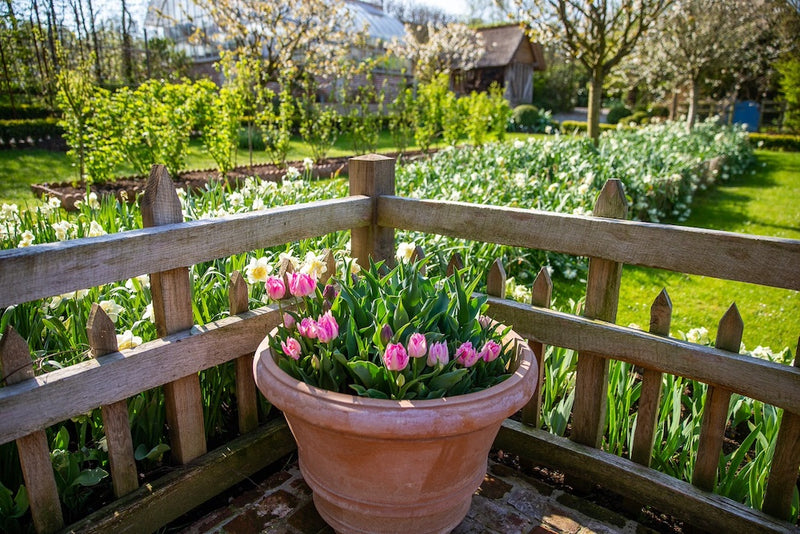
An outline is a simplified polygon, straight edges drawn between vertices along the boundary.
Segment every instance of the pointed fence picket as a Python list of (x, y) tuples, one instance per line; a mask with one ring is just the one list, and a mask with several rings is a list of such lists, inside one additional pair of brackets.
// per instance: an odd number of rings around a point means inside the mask
[[(614, 325), (622, 265), (638, 265), (799, 290), (800, 241), (624, 221), (625, 204), (621, 183), (611, 181), (603, 188), (591, 217), (394, 196), (394, 159), (371, 155), (350, 160), (350, 197), (276, 208), (209, 221), (184, 222), (172, 183), (163, 167), (154, 167), (142, 204), (144, 230), (0, 252), (0, 307), (150, 273), (159, 338), (131, 350), (117, 351), (113, 329), (97, 310), (88, 324), (93, 359), (34, 378), (27, 343), (9, 326), (0, 341), (0, 358), (4, 387), (0, 387), (0, 443), (17, 441), (36, 532), (53, 532), (63, 525), (44, 429), (101, 406), (112, 457), (112, 481), (119, 499), (68, 528), (73, 532), (154, 530), (291, 451), (295, 446), (284, 421), (258, 425), (255, 393), (248, 365), (259, 342), (282, 319), (279, 305), (249, 310), (247, 286), (239, 273), (232, 275), (229, 298), (232, 316), (206, 325), (193, 325), (188, 267), (197, 263), (350, 229), (352, 255), (362, 266), (373, 260), (395, 261), (395, 230), (406, 230), (591, 257), (584, 316), (549, 309), (552, 283), (544, 270), (533, 283), (531, 304), (506, 301), (503, 266), (498, 260), (486, 275), (491, 315), (530, 341), (543, 372), (545, 344), (578, 351), (578, 380), (572, 439), (559, 438), (537, 428), (541, 405), (539, 391), (522, 412), (523, 423), (507, 420), (494, 445), (529, 462), (541, 463), (601, 484), (613, 482), (613, 491), (673, 514), (697, 527), (711, 530), (786, 531), (800, 460), (800, 368), (738, 355), (742, 325), (734, 306), (722, 320), (716, 347), (699, 346), (668, 337), (671, 306), (665, 291), (653, 303), (649, 333)], [(716, 479), (727, 405), (732, 392), (784, 409), (762, 513), (705, 491)], [(694, 486), (647, 468), (653, 447), (654, 419), (664, 372), (703, 382), (709, 385)], [(174, 473), (138, 489), (132, 481), (122, 408), (129, 397), (162, 384), (167, 392)], [(642, 369), (642, 388), (632, 461), (600, 451), (609, 358), (628, 362)], [(241, 437), (207, 454), (197, 378), (201, 370), (236, 360)], [(448, 275), (464, 264), (456, 253), (447, 266)], [(283, 264), (279, 275), (289, 276), (291, 264)], [(332, 273), (332, 254), (324, 261)]]

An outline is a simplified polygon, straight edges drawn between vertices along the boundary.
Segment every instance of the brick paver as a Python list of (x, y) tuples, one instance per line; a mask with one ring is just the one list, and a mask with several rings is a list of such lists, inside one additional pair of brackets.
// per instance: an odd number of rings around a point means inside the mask
[[(471, 509), (462, 523), (454, 530), (452, 534), (609, 534), (613, 533), (640, 534), (649, 530), (628, 519), (556, 489), (540, 481), (532, 479), (509, 467), (490, 461), (488, 471), (483, 483), (474, 496)], [(288, 534), (333, 534), (333, 530), (325, 524), (314, 508), (310, 489), (301, 477), (297, 464), (293, 463), (259, 483), (257, 487), (231, 499), (226, 506), (208, 512), (205, 516), (179, 531), (182, 534), (240, 534), (263, 533)]]

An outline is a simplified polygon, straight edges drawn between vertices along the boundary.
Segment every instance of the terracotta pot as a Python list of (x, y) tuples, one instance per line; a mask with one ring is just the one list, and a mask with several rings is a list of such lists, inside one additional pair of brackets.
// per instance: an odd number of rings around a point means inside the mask
[(455, 528), (468, 512), (473, 494), (484, 478), (489, 451), (503, 420), (521, 408), (532, 397), (537, 381), (536, 359), (524, 340), (514, 334), (519, 367), (512, 376), (496, 386), (480, 392), (434, 400), (395, 401), (360, 397), (326, 391), (295, 380), (276, 365), (266, 338), (258, 347), (254, 361), (255, 381), (263, 394), (284, 413), (298, 446), (299, 464), (302, 475), (312, 490), (316, 508), (325, 521), (339, 533), (446, 533)]

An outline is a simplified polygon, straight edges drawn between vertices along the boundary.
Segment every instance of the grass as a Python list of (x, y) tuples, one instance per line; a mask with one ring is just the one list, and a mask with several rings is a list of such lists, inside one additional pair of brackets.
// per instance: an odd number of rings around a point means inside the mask
[[(652, 269), (625, 266), (623, 274), (617, 323), (624, 325), (634, 323), (646, 328), (649, 324), (649, 307), (660, 290), (665, 287), (673, 303), (672, 333), (685, 332), (694, 327), (706, 327), (712, 340), (716, 334), (718, 322), (731, 304), (735, 302), (744, 322), (743, 342), (749, 350), (761, 344), (777, 351), (789, 346), (794, 353), (800, 333), (800, 293), (793, 291)], [(692, 216), (683, 224), (688, 226), (794, 239), (800, 239), (800, 212), (796, 204), (800, 194), (800, 153), (757, 151), (758, 165), (755, 174), (740, 177), (698, 197), (692, 209)]]

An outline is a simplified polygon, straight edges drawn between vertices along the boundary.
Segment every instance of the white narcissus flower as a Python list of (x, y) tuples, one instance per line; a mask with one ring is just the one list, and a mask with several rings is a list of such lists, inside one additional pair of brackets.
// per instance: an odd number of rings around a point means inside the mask
[(112, 321), (112, 322), (116, 322), (120, 314), (125, 308), (112, 300), (104, 300), (99, 303), (99, 305)]
[(122, 335), (117, 334), (116, 336), (118, 348), (120, 350), (130, 349), (134, 348), (142, 343), (142, 337), (133, 335), (132, 330), (126, 330)]
[(0, 220), (6, 221), (10, 221), (15, 219), (18, 214), (19, 210), (17, 204), (9, 204), (3, 203), (0, 209)]
[(413, 257), (414, 253), (416, 249), (416, 244), (409, 242), (404, 242), (399, 244), (397, 249), (396, 256), (397, 259), (405, 263), (410, 262)]
[(300, 269), (301, 273), (309, 274), (316, 279), (318, 279), (327, 271), (327, 267), (322, 256), (318, 256), (309, 250), (306, 255), (303, 264)]
[(102, 227), (97, 221), (92, 220), (90, 224), (88, 235), (90, 237), (96, 237), (106, 235), (106, 231)]
[(22, 248), (27, 247), (32, 245), (35, 240), (33, 233), (29, 230), (25, 230), (22, 234), (21, 238), (18, 244), (18, 248)]
[(266, 281), (271, 270), (271, 267), (266, 257), (259, 258), (252, 258), (246, 267), (245, 272), (249, 283), (252, 284), (259, 282), (266, 282)]

